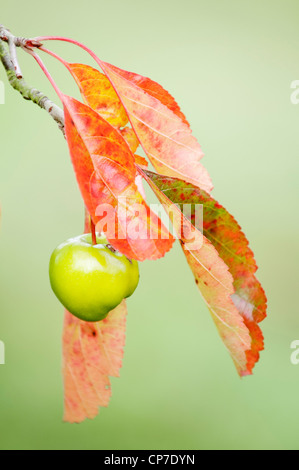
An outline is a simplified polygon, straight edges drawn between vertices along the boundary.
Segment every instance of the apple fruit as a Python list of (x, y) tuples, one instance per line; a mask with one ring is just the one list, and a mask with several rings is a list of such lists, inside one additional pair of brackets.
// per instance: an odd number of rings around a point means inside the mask
[(119, 305), (123, 299), (131, 296), (137, 287), (139, 280), (139, 270), (137, 261), (129, 259), (109, 245), (105, 237), (98, 234), (96, 236), (96, 244), (92, 244), (92, 234), (85, 234), (68, 240), (57, 247), (52, 254), (49, 267), (50, 282), (54, 293), (67, 310), (75, 316), (85, 321), (94, 322), (104, 319), (108, 313)]

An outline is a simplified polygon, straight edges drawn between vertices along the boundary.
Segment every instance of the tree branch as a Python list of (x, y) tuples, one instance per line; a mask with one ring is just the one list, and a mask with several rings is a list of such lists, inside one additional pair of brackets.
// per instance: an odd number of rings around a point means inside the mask
[[(64, 115), (62, 109), (54, 103), (44, 94), (40, 91), (28, 85), (22, 77), (22, 73), (18, 63), (16, 51), (16, 46), (26, 47), (30, 46), (31, 41), (23, 38), (18, 38), (14, 36), (0, 24), (0, 59), (6, 72), (10, 85), (23, 96), (24, 99), (29, 100), (36, 104), (41, 108), (48, 112), (62, 131), (64, 134)], [(8, 48), (4, 45), (4, 41), (8, 43)]]

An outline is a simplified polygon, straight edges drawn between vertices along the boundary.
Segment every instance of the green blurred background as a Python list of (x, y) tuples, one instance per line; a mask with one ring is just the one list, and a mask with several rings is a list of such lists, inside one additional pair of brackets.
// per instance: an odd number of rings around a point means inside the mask
[[(269, 297), (268, 319), (262, 324), (267, 345), (253, 376), (240, 381), (195, 285), (178, 246), (162, 261), (144, 263), (141, 267), (142, 281), (134, 297), (130, 299), (126, 349), (121, 378), (112, 380), (113, 396), (109, 406), (95, 420), (76, 425), (62, 424), (61, 338), (63, 311), (50, 289), (48, 278), (48, 262), (51, 252), (59, 242), (83, 230), (83, 207), (63, 137), (47, 114), (24, 100), (8, 86), (4, 72), (0, 66), (0, 77), (6, 87), (6, 104), (0, 106), (0, 197), (2, 208), (0, 255), (0, 339), (6, 344), (6, 365), (0, 366), (0, 449), (299, 449), (299, 368), (290, 363), (290, 342), (299, 338), (298, 285), (298, 141), (299, 107), (290, 103), (291, 82), (299, 78), (298, 1), (248, 1), (154, 0), (150, 2), (133, 0), (51, 1), (28, 0), (24, 2), (2, 2), (0, 20), (18, 36), (61, 35), (77, 38), (93, 48), (101, 58), (118, 66), (148, 76), (164, 85), (179, 102), (205, 152), (204, 164), (209, 170), (215, 185), (214, 196), (235, 215), (248, 237), (260, 267), (258, 275)], [(33, 59), (20, 51), (19, 57), (26, 80), (58, 101)], [(66, 71), (51, 58), (44, 58), (62, 89), (69, 94), (79, 95)], [(68, 60), (92, 63), (86, 54), (71, 45), (48, 43)]]

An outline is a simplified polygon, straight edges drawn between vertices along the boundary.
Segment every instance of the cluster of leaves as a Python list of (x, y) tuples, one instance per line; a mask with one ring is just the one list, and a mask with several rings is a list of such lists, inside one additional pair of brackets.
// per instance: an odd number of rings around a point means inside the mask
[[(61, 93), (59, 95), (64, 107), (66, 136), (76, 176), (87, 211), (96, 226), (102, 219), (97, 207), (106, 203), (115, 208), (116, 234), (112, 237), (106, 234), (111, 244), (127, 256), (140, 261), (148, 259), (155, 260), (165, 255), (172, 247), (174, 238), (159, 218), (146, 203), (137, 178), (146, 181), (168, 213), (179, 237), (182, 250), (193, 273), (199, 290), (210, 312), (222, 339), (232, 358), (238, 372), (242, 376), (250, 374), (263, 348), (263, 336), (258, 325), (266, 316), (266, 299), (264, 291), (255, 276), (257, 266), (247, 240), (234, 218), (216, 201), (211, 197), (212, 183), (207, 171), (200, 162), (203, 155), (200, 145), (192, 134), (189, 124), (173, 97), (157, 83), (140, 75), (122, 70), (97, 58), (97, 62), (102, 71), (83, 64), (70, 64), (57, 57), (66, 67), (77, 83), (82, 96), (82, 102)], [(95, 417), (99, 407), (108, 405), (111, 394), (109, 376), (117, 376), (120, 370), (125, 339), (126, 307), (125, 301), (101, 322), (89, 324), (75, 318), (66, 311), (63, 342), (65, 397), (65, 421), (76, 422)], [(182, 204), (203, 205), (203, 234), (196, 228), (194, 208), (189, 215), (183, 213)], [(130, 237), (124, 228), (137, 218), (143, 236)], [(201, 247), (188, 249), (189, 234), (202, 239)], [(117, 207), (121, 199), (125, 201), (125, 220), (119, 214)], [(135, 154), (140, 144), (149, 160)], [(141, 204), (145, 211), (135, 214), (134, 203)], [(148, 161), (152, 164), (155, 172), (148, 171)], [(84, 230), (89, 231), (88, 222)]]

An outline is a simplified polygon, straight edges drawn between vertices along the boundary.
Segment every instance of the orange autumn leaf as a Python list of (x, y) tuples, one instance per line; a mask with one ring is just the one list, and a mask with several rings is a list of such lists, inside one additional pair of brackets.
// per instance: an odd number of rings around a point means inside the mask
[(92, 419), (96, 417), (100, 407), (107, 407), (111, 396), (111, 387), (109, 377), (119, 377), (119, 372), (121, 368), (124, 348), (127, 310), (125, 300), (116, 309), (109, 313), (106, 319), (95, 323), (83, 322), (66, 311), (63, 336), (63, 367), (64, 389), (64, 421), (72, 423), (79, 423), (87, 418)]
[(79, 64), (67, 64), (68, 67), (78, 85), (85, 104), (89, 105), (94, 110), (99, 113), (102, 117), (112, 125), (117, 128), (124, 127), (128, 122), (128, 117), (124, 108), (115, 91), (111, 85), (108, 79), (104, 74), (93, 68), (87, 65)]
[(87, 65), (81, 64), (73, 64), (65, 63), (66, 66), (71, 73), (79, 87), (84, 102), (97, 112), (112, 125), (118, 129), (128, 144), (133, 154), (135, 153), (139, 145), (139, 141), (134, 131), (131, 127), (126, 126), (129, 120), (124, 108), (109, 80), (104, 74), (93, 68)]
[[(263, 335), (258, 325), (266, 316), (267, 302), (265, 293), (260, 283), (255, 276), (257, 265), (247, 240), (239, 225), (230, 213), (204, 191), (183, 181), (155, 174), (147, 171), (147, 176), (155, 186), (174, 203), (183, 210), (183, 204), (189, 204), (192, 208), (188, 216), (193, 225), (195, 224), (195, 207), (200, 203), (203, 207), (203, 233), (216, 249), (219, 255), (228, 267), (233, 277), (234, 294), (233, 292), (232, 299), (251, 335), (251, 348), (246, 352), (247, 360), (247, 366), (242, 375), (251, 374), (253, 368), (259, 357), (259, 352), (264, 348)], [(194, 266), (193, 260), (185, 250), (186, 257), (196, 277), (196, 266)]]
[(120, 130), (121, 133), (124, 138), (128, 144), (130, 148), (132, 153), (135, 154), (136, 151), (139, 146), (139, 141), (133, 129), (127, 126)]
[[(140, 260), (161, 258), (171, 248), (174, 240), (160, 220), (150, 209), (139, 192), (135, 183), (136, 173), (135, 159), (127, 144), (119, 132), (91, 108), (70, 97), (63, 95), (63, 101), (65, 112), (65, 121), (66, 137), (79, 186), (86, 206), (96, 226), (103, 218), (101, 211), (105, 212), (108, 206), (108, 215), (105, 219), (107, 223), (99, 231), (105, 231), (107, 238), (113, 246), (129, 257)], [(115, 233), (111, 235), (111, 226)], [(136, 208), (140, 209), (139, 213)]]
[(143, 157), (136, 154), (133, 156), (135, 157), (135, 161), (136, 165), (138, 165), (142, 167), (148, 167), (148, 163), (146, 159), (143, 158)]
[(157, 171), (162, 174), (182, 179), (210, 192), (213, 186), (207, 171), (200, 162), (203, 155), (200, 145), (192, 134), (190, 127), (175, 101), (168, 92), (158, 84), (149, 79), (133, 73), (125, 71), (105, 62), (98, 60), (99, 65), (101, 66), (117, 93), (129, 117), (132, 126), (145, 152)]

